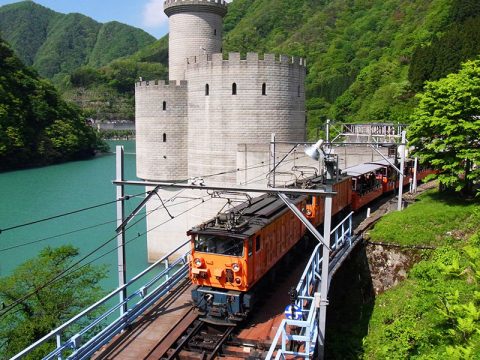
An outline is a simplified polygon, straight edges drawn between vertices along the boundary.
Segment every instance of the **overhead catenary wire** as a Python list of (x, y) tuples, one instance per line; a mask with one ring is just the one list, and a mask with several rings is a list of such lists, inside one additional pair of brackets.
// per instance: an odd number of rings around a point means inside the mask
[[(159, 227), (164, 225), (169, 222), (173, 220), (173, 218), (169, 218), (163, 222), (132, 238), (126, 241), (125, 244), (126, 245), (134, 241)], [(117, 246), (112, 249), (106, 252), (101, 255), (76, 269), (71, 272), (72, 273), (81, 269), (82, 268), (87, 266), (113, 252), (117, 250), (118, 250), (119, 246)], [(196, 205), (178, 214), (176, 217), (180, 216), (190, 211), (211, 199), (211, 197)], [(1, 313), (0, 316), (1, 318)]]
[[(46, 287), (56, 282), (78, 270), (116, 250), (118, 247), (101, 255), (101, 256), (87, 263), (72, 271), (70, 271), (87, 258), (100, 250), (117, 237), (117, 235), (113, 236), (66, 269), (56, 275), (51, 279), (37, 288), (0, 311), (0, 317), (4, 316), (12, 309), (26, 299), (34, 295)], [(14, 229), (62, 217), (89, 210), (114, 203), (126, 199), (131, 198), (127, 196), (123, 199), (119, 199), (112, 201), (61, 214), (31, 222), (14, 226), (0, 230), (0, 232)], [(259, 163), (243, 169), (239, 169), (239, 168), (203, 176), (204, 178), (216, 176), (248, 170), (263, 167), (268, 165), (263, 161)], [(128, 241), (128, 243), (140, 237), (172, 220), (174, 217), (171, 218)], [(125, 230), (129, 229), (151, 213), (161, 208), (167, 208), (163, 205), (158, 207), (151, 212), (135, 222), (129, 225)], [(205, 202), (202, 198), (202, 202), (183, 212), (176, 216), (180, 216)], [(293, 159), (285, 162), (291, 162)], [(139, 194), (140, 195), (145, 194), (146, 192)]]
[(117, 220), (111, 220), (106, 222), (105, 222), (85, 227), (58, 234), (27, 242), (10, 246), (9, 247), (1, 248), (0, 251), (1, 252), (19, 248), (25, 246), (34, 244), (46, 241), (64, 236), (73, 234), (87, 230), (106, 225), (113, 223), (116, 223)]
[[(30, 241), (18, 244), (3, 248), (0, 248), (0, 252), (3, 252), (11, 250), (30, 245), (54, 239), (88, 230), (117, 222), (117, 218), (113, 220), (111, 220), (93, 225), (76, 229), (69, 231), (35, 240)], [(154, 210), (149, 210), (147, 215), (152, 212), (156, 211), (158, 209), (152, 209)], [(131, 198), (135, 196), (130, 196)]]
[[(0, 234), (7, 231), (40, 223), (52, 220), (71, 215), (90, 210), (94, 209), (108, 205), (113, 204), (124, 199), (118, 199), (98, 204), (75, 210), (55, 215), (45, 218), (32, 221), (25, 223), (12, 226), (5, 228), (0, 228)], [(135, 197), (146, 193), (144, 192), (139, 194), (130, 196), (126, 196), (124, 200), (128, 200), (132, 197)]]
[[(115, 235), (110, 238), (94, 249), (77, 261), (65, 269), (60, 272), (52, 278), (43, 284), (38, 286), (32, 291), (27, 294), (16, 300), (12, 303), (4, 307), (0, 312), (0, 318), (5, 316), (7, 314), (13, 309), (20, 304), (25, 300), (33, 296), (45, 288), (61, 280), (65, 277), (70, 275), (75, 272), (92, 263), (92, 261), (79, 267), (72, 271), (70, 271), (78, 265), (87, 258), (103, 248), (107, 245), (117, 237), (116, 233)], [(144, 218), (152, 213), (145, 215), (138, 220), (129, 225), (125, 230), (127, 230), (134, 226), (140, 221)], [(202, 202), (186, 210), (178, 215), (176, 216), (180, 216), (196, 207), (205, 202), (202, 197)], [(155, 229), (164, 224), (164, 222), (147, 231), (145, 234)], [(117, 249), (118, 247), (104, 254), (100, 258)], [(129, 240), (129, 242), (139, 238), (141, 235)], [(164, 207), (161, 206), (154, 210), (157, 210)], [(173, 220), (170, 217), (167, 222)], [(194, 201), (191, 199), (185, 202)], [(180, 203), (172, 205), (170, 206), (178, 205)]]
[[(271, 172), (271, 170), (264, 172), (250, 179), (245, 182), (239, 183), (242, 185), (246, 185), (257, 182), (263, 179), (264, 176), (268, 176)], [(303, 156), (296, 156), (292, 159), (286, 160), (282, 162), (285, 164), (290, 163), (296, 160), (301, 159), (307, 157), (306, 155), (301, 155)]]

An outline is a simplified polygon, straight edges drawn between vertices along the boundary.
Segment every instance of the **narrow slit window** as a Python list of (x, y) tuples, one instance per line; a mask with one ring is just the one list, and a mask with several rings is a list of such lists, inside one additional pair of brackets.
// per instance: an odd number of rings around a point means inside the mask
[(262, 95), (266, 95), (266, 83), (263, 83), (262, 86)]
[(260, 236), (257, 236), (256, 239), (255, 244), (257, 253), (261, 248), (261, 240)]
[(217, 34), (217, 30), (215, 28), (214, 30), (214, 36), (218, 35)]
[(166, 142), (167, 141), (167, 137), (166, 133), (163, 133), (163, 142)]
[(167, 110), (166, 109), (166, 101), (163, 101), (163, 111)]
[(300, 97), (300, 85), (298, 85), (297, 90), (297, 96)]
[(205, 87), (205, 96), (209, 96), (209, 84), (206, 84)]
[(232, 95), (237, 95), (237, 85), (238, 84), (234, 83), (232, 85)]

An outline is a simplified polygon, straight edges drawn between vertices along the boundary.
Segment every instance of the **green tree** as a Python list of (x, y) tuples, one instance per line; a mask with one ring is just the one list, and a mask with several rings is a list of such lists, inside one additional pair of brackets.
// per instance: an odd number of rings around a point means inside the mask
[[(102, 292), (98, 282), (106, 276), (106, 270), (102, 267), (88, 265), (79, 270), (64, 276), (58, 281), (38, 291), (35, 290), (70, 267), (80, 251), (72, 246), (66, 245), (55, 249), (48, 247), (42, 250), (39, 256), (20, 265), (10, 276), (0, 279), (0, 304), (6, 306), (21, 299), (27, 294), (35, 292), (34, 296), (25, 299), (9, 312), (0, 311), (0, 358), (9, 358), (42, 337), (61, 324), (78, 313), (99, 298)], [(40, 358), (53, 349), (47, 345), (32, 354), (32, 358)]]
[(418, 95), (419, 103), (412, 116), (413, 122), (409, 128), (408, 137), (422, 160), (430, 164), (439, 171), (438, 176), (440, 183), (450, 188), (470, 194), (473, 189), (473, 184), (480, 179), (480, 60), (466, 62), (458, 73), (452, 74), (435, 82), (427, 82), (424, 93)]
[(0, 38), (0, 171), (39, 165), (44, 165), (74, 159), (84, 158), (92, 156), (98, 147), (99, 139), (93, 129), (85, 123), (82, 113), (79, 109), (63, 101), (51, 83), (39, 77), (35, 71), (24, 66), (5, 42)]

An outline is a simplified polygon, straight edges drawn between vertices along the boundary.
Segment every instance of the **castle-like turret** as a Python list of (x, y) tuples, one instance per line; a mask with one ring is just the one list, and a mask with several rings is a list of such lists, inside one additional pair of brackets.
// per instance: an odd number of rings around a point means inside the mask
[(169, 19), (169, 80), (185, 80), (185, 58), (198, 55), (208, 55), (222, 52), (222, 22), (223, 18), (227, 12), (227, 5), (224, 0), (166, 0), (164, 3), (164, 10)]
[[(222, 21), (227, 11), (225, 0), (165, 0), (163, 9), (169, 18), (169, 81), (148, 79), (136, 83), (135, 90), (136, 112), (136, 143), (137, 177), (147, 180), (174, 181), (186, 181), (197, 178), (207, 178), (209, 184), (229, 185), (265, 180), (264, 169), (255, 170), (259, 164), (268, 165), (270, 157), (269, 144), (272, 132), (276, 133), (276, 141), (301, 142), (305, 140), (305, 85), (306, 64), (304, 60), (281, 55), (248, 53), (244, 59), (238, 53), (222, 54)], [(180, 245), (188, 229), (213, 216), (225, 203), (223, 198), (213, 199), (207, 203), (198, 198), (198, 190), (184, 191), (177, 197), (176, 192), (163, 189), (156, 193), (162, 200), (151, 199), (147, 204), (147, 213), (155, 213), (147, 217), (147, 228), (152, 230), (147, 237), (149, 260), (154, 261)], [(169, 206), (169, 211), (155, 211)], [(236, 169), (243, 169), (239, 178)], [(256, 164), (250, 171), (248, 164)], [(188, 212), (188, 216), (179, 216)]]

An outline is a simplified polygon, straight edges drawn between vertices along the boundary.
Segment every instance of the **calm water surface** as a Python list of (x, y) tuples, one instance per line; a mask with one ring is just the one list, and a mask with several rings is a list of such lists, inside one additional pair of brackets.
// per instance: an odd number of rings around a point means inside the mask
[[(0, 174), (0, 230), (13, 226), (115, 200), (116, 190), (112, 182), (115, 177), (115, 154), (103, 155), (93, 159), (34, 169), (10, 172)], [(115, 236), (116, 204), (112, 204), (102, 207), (53, 220), (0, 233), (0, 277), (9, 275), (16, 266), (38, 254), (40, 250), (47, 246), (55, 247), (64, 244), (71, 244), (79, 248), (82, 256), (87, 254), (98, 246)], [(147, 266), (146, 235), (139, 235), (145, 232), (145, 221), (143, 220), (127, 231), (127, 277), (131, 278)], [(116, 245), (116, 237), (104, 247), (85, 261), (90, 261), (100, 257), (94, 264), (105, 264), (109, 271), (109, 277), (105, 280), (103, 285), (106, 291), (115, 288), (118, 284)], [(125, 177), (130, 180), (135, 179), (135, 143), (131, 141), (110, 142), (113, 152), (116, 145), (125, 145)], [(141, 197), (126, 201), (126, 213), (132, 211), (141, 200)], [(142, 193), (145, 189), (141, 187), (127, 187), (126, 194), (132, 195)], [(141, 212), (137, 218), (143, 217), (145, 213)], [(76, 231), (87, 227), (94, 227), (86, 230)], [(60, 235), (68, 232), (75, 232), (67, 235)], [(27, 243), (32, 243), (25, 246), (19, 246)]]

